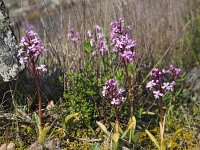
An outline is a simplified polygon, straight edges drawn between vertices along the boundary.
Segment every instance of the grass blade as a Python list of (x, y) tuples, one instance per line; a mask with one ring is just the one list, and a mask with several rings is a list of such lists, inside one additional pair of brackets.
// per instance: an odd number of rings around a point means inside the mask
[(158, 149), (159, 150), (161, 150), (160, 146), (158, 142), (154, 136), (147, 130), (144, 131), (147, 133), (151, 140), (155, 145)]

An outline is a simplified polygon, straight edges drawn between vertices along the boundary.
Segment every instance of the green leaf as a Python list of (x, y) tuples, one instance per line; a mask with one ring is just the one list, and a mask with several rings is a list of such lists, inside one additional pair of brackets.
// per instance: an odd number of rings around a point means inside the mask
[(28, 133), (32, 132), (32, 128), (26, 125), (21, 125), (22, 128), (26, 129)]
[(39, 120), (38, 117), (37, 113), (34, 112), (32, 116), (35, 123), (36, 124), (38, 125)]
[(86, 50), (89, 54), (90, 53), (92, 52), (92, 48), (90, 44), (90, 40), (88, 39), (89, 40), (85, 40), (83, 45), (85, 52)]
[(110, 136), (110, 134), (107, 129), (102, 123), (97, 121), (97, 124), (101, 129), (107, 136)]
[(151, 115), (155, 115), (155, 113), (153, 112), (148, 112), (150, 111), (147, 112), (146, 111), (142, 112), (143, 116), (144, 114)]
[(55, 129), (55, 127), (52, 132), (49, 134), (48, 139), (48, 140), (53, 138), (57, 135), (58, 135), (62, 133), (64, 129), (62, 128)]
[(136, 124), (136, 120), (134, 116), (133, 116), (129, 119), (129, 123), (127, 129), (129, 129), (130, 130), (133, 126), (135, 129)]
[(127, 133), (132, 129), (135, 130), (136, 124), (136, 120), (134, 116), (132, 116), (129, 120), (129, 122), (127, 128), (121, 137), (122, 139), (126, 137)]
[(69, 99), (71, 98), (71, 94), (69, 93), (64, 93), (63, 97), (64, 95), (64, 98)]
[(69, 115), (68, 115), (65, 117), (64, 126), (63, 128), (66, 130), (67, 130), (67, 124), (69, 124), (72, 118), (73, 118), (79, 115), (78, 113), (74, 113)]
[(112, 138), (115, 143), (118, 143), (120, 135), (119, 133), (114, 133), (112, 137)]
[(47, 125), (40, 131), (39, 136), (39, 140), (38, 138), (39, 143), (44, 143), (46, 136), (49, 131), (51, 127)]
[[(119, 129), (120, 134), (123, 134), (124, 132), (120, 126)], [(115, 127), (115, 123), (114, 122), (110, 122), (111, 126), (114, 128)]]
[(39, 131), (40, 133), (39, 128), (39, 119), (37, 113), (34, 112), (32, 115), (33, 120), (35, 124), (35, 128), (38, 138), (39, 136)]
[(90, 131), (94, 134), (95, 134), (95, 131), (94, 130), (90, 125), (86, 124), (86, 125)]
[(147, 133), (151, 140), (155, 145), (158, 149), (159, 150), (161, 150), (160, 146), (158, 142), (154, 136), (147, 130), (144, 131)]
[(174, 143), (178, 135), (185, 130), (187, 129), (185, 128), (180, 128), (182, 129), (178, 129), (173, 135), (170, 141), (169, 145), (170, 149), (173, 149), (174, 147)]
[(90, 150), (100, 150), (100, 144), (98, 143), (94, 143), (90, 148)]
[(123, 70), (121, 69), (119, 69), (116, 73), (116, 78), (119, 82), (121, 79), (123, 74)]
[(67, 123), (73, 118), (79, 115), (77, 114), (79, 113), (72, 113), (74, 114), (67, 115), (65, 118), (65, 124), (69, 124)]

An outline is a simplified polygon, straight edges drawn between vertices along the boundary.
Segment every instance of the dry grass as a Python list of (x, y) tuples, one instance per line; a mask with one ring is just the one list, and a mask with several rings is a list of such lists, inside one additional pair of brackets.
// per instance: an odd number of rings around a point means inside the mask
[[(194, 9), (198, 2), (194, 0), (150, 0), (152, 1), (139, 0), (79, 0), (73, 3), (65, 3), (61, 1), (62, 5), (57, 6), (53, 8), (48, 5), (46, 0), (42, 0), (37, 7), (30, 4), (30, 14), (28, 11), (24, 17), (20, 16), (22, 18), (17, 22), (24, 22), (27, 24), (33, 24), (48, 45), (50, 52), (48, 56), (48, 64), (53, 69), (61, 68), (62, 70), (70, 67), (81, 68), (83, 61), (83, 54), (80, 47), (75, 48), (69, 40), (67, 36), (68, 30), (72, 27), (81, 32), (83, 37), (84, 37), (88, 29), (96, 24), (101, 25), (104, 29), (105, 34), (109, 35), (110, 27), (110, 22), (115, 20), (121, 16), (124, 16), (126, 23), (132, 27), (132, 36), (137, 42), (137, 52), (140, 57), (144, 58), (153, 64), (155, 64), (163, 55), (169, 46), (173, 43), (169, 51), (162, 61), (162, 64), (169, 65), (167, 64), (173, 63), (183, 67), (183, 59), (186, 54), (188, 55), (188, 46), (185, 42), (185, 34), (188, 33), (188, 25), (183, 32), (183, 30), (186, 24), (189, 22), (191, 23), (194, 16)], [(20, 29), (24, 27), (23, 23), (19, 27)], [(28, 3), (31, 4), (32, 0)], [(32, 14), (34, 14), (34, 18)]]

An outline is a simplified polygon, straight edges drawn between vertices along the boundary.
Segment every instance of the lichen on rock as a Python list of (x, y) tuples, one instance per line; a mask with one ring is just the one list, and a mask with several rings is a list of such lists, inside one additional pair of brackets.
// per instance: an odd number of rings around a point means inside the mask
[(19, 72), (23, 69), (24, 66), (21, 66), (19, 63), (17, 56), (18, 43), (13, 31), (13, 28), (11, 24), (7, 10), (3, 2), (3, 0), (0, 0), (0, 82), (4, 81), (5, 82), (9, 81), (15, 78)]

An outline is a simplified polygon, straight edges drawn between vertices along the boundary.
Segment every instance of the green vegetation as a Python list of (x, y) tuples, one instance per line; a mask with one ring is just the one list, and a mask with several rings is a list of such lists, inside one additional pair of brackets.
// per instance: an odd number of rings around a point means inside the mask
[[(26, 149), (31, 148), (47, 149), (86, 150), (117, 149), (180, 150), (198, 150), (199, 144), (198, 133), (199, 135), (200, 109), (199, 100), (188, 90), (184, 86), (186, 74), (193, 66), (199, 65), (200, 37), (200, 21), (198, 1), (189, 0), (174, 2), (174, 0), (149, 2), (145, 3), (139, 2), (132, 3), (127, 0), (127, 4), (121, 1), (113, 2), (112, 6), (115, 12), (102, 11), (101, 4), (96, 11), (94, 5), (83, 1), (81, 9), (78, 4), (71, 6), (72, 11), (85, 9), (85, 13), (77, 15), (76, 12), (68, 31), (62, 26), (55, 29), (51, 21), (52, 30), (49, 34), (49, 27), (43, 21), (44, 35), (35, 33), (40, 30), (35, 27), (27, 30), (25, 39), (22, 38), (20, 46), (24, 49), (19, 51), (20, 63), (27, 66), (19, 79), (10, 86), (10, 90), (5, 93), (0, 104), (0, 145), (14, 142), (16, 149)], [(87, 6), (91, 6), (93, 16), (87, 16)], [(25, 89), (27, 84), (32, 85), (30, 91)], [(56, 88), (55, 94), (51, 97), (45, 93), (53, 93)], [(144, 15), (139, 11), (145, 7)], [(83, 24), (77, 17), (84, 18)], [(135, 12), (129, 13), (132, 6)], [(53, 78), (48, 77), (57, 72)], [(162, 15), (163, 9), (167, 12)], [(114, 15), (123, 17), (115, 18)], [(174, 8), (173, 2), (177, 5)], [(91, 20), (86, 24), (87, 19)], [(41, 20), (45, 19), (41, 15)]]

